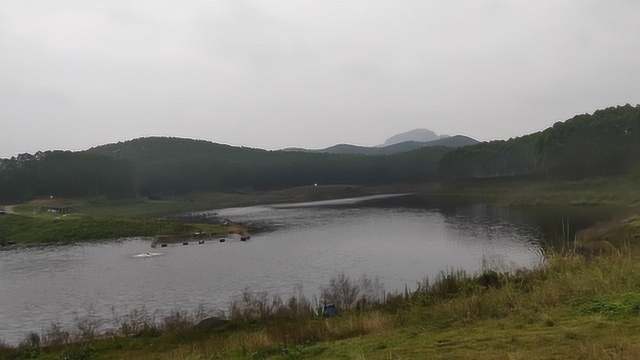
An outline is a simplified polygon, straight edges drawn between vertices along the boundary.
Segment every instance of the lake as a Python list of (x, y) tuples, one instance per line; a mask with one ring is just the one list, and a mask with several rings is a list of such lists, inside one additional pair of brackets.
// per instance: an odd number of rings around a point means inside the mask
[[(18, 343), (30, 331), (40, 332), (54, 323), (67, 327), (86, 316), (106, 320), (104, 328), (108, 328), (115, 315), (123, 315), (134, 309), (163, 312), (174, 309), (193, 310), (201, 305), (208, 309), (226, 310), (231, 298), (245, 289), (289, 296), (301, 284), (306, 294), (318, 294), (321, 287), (327, 285), (332, 276), (342, 272), (354, 279), (366, 274), (370, 278), (378, 277), (390, 292), (414, 287), (427, 276), (432, 278), (442, 271), (457, 269), (476, 272), (487, 266), (502, 270), (539, 265), (543, 258), (544, 234), (549, 232), (530, 211), (486, 206), (481, 204), (429, 204), (410, 196), (396, 197), (375, 197), (303, 204), (262, 206), (216, 210), (217, 215), (242, 223), (257, 224), (271, 230), (254, 234), (245, 242), (233, 237), (224, 242), (208, 241), (201, 245), (192, 242), (187, 246), (172, 244), (164, 248), (150, 248), (150, 238), (134, 238), (60, 246), (46, 246), (0, 252), (0, 339), (10, 344)], [(562, 218), (554, 217), (556, 231)]]

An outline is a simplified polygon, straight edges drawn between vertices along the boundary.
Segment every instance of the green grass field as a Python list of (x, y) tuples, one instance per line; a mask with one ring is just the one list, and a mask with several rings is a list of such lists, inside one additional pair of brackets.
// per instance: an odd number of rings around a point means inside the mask
[(83, 214), (70, 214), (66, 216), (58, 216), (54, 217), (42, 215), (38, 216), (27, 216), (11, 214), (0, 217), (0, 237), (21, 244), (56, 243), (66, 243), (80, 241), (117, 239), (125, 237), (140, 236), (170, 235), (179, 236), (200, 231), (207, 233), (226, 233), (226, 228), (218, 225), (204, 224), (190, 224), (150, 219), (142, 219), (118, 217), (101, 217)]
[(446, 184), (431, 192), (426, 192), (424, 196), (440, 196), (454, 198), (462, 198), (489, 203), (501, 206), (559, 206), (621, 206), (640, 207), (640, 189), (637, 185), (640, 180), (640, 176), (633, 174), (623, 176), (592, 178), (574, 181), (564, 180), (526, 179), (491, 179), (460, 182)]
[[(168, 216), (196, 211), (209, 210), (235, 206), (249, 206), (258, 204), (291, 202), (314, 201), (366, 195), (379, 192), (379, 189), (344, 185), (305, 187), (277, 191), (261, 192), (241, 192), (227, 193), (205, 192), (193, 193), (153, 200), (145, 199), (109, 200), (102, 198), (80, 199), (37, 199), (14, 207), (15, 214), (0, 215), (0, 238), (20, 243), (45, 243), (82, 241), (100, 239), (112, 239), (137, 236), (172, 235), (180, 236), (200, 231), (207, 233), (224, 233), (233, 230), (219, 225), (191, 223), (187, 224), (164, 219)], [(43, 211), (43, 206), (58, 205), (72, 205), (75, 211), (67, 214), (61, 214)]]

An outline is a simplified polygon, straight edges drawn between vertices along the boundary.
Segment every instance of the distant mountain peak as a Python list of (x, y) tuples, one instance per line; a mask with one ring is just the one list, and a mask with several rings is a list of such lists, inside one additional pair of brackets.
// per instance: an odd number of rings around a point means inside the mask
[(427, 142), (437, 140), (443, 138), (450, 137), (447, 135), (438, 135), (434, 132), (428, 129), (416, 129), (395, 135), (387, 139), (382, 146), (387, 146), (396, 144), (408, 141), (421, 142)]
[(478, 141), (469, 137), (462, 135), (456, 135), (454, 136), (441, 136), (436, 140), (424, 142), (416, 141), (405, 141), (389, 145), (381, 145), (373, 147), (359, 146), (347, 144), (340, 144), (319, 150), (314, 150), (317, 152), (340, 154), (385, 155), (411, 151), (419, 148), (430, 147), (445, 147), (454, 148), (478, 144)]

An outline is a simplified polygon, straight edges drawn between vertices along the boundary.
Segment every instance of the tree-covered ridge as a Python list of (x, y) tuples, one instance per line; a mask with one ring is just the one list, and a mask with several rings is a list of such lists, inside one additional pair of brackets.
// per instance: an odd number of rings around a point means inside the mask
[(427, 151), (411, 152), (389, 156), (374, 156), (325, 154), (296, 151), (270, 151), (247, 148), (239, 148), (197, 140), (170, 138), (144, 138), (89, 150), (104, 154), (108, 153), (133, 162), (136, 168), (137, 189), (142, 194), (147, 195), (171, 192), (186, 192), (198, 190), (211, 190), (222, 191), (242, 189), (261, 190), (277, 189), (314, 184), (379, 184), (410, 181), (435, 181), (437, 161), (448, 150), (444, 148), (434, 148)]
[(129, 161), (95, 153), (60, 151), (47, 151), (34, 154), (22, 154), (17, 157), (0, 160), (0, 200), (9, 201), (19, 201), (38, 196), (86, 197), (91, 196), (105, 196), (115, 198), (122, 198), (135, 196), (134, 177), (134, 169)]
[(254, 158), (259, 154), (264, 155), (270, 152), (262, 149), (243, 147), (238, 147), (201, 140), (172, 137), (144, 137), (122, 142), (104, 145), (92, 148), (86, 151), (90, 153), (98, 153), (127, 159), (136, 164), (152, 163), (158, 161), (164, 161), (183, 160), (189, 157), (230, 159), (229, 158), (241, 159)]
[(578, 115), (564, 122), (558, 122), (544, 131), (505, 141), (494, 141), (457, 149), (445, 155), (439, 163), (439, 174), (443, 180), (452, 180), (470, 178), (484, 178), (529, 175), (540, 175), (553, 178), (574, 179), (603, 175), (618, 174), (626, 172), (640, 165), (640, 105), (632, 106), (628, 104), (624, 106), (612, 107), (589, 114)]
[(50, 152), (33, 155), (25, 154), (2, 162), (0, 166), (0, 201), (17, 201), (40, 196), (85, 197), (89, 196), (128, 197), (137, 195), (152, 196), (200, 191), (269, 190), (315, 184), (385, 184), (403, 182), (420, 182), (436, 180), (437, 161), (450, 149), (442, 147), (426, 148), (391, 156), (342, 155), (291, 151), (269, 151), (258, 149), (233, 147), (200, 140), (151, 137), (97, 147), (83, 152)]
[(640, 106), (624, 105), (577, 116), (564, 122), (559, 122), (544, 131), (505, 141), (494, 141), (455, 149), (444, 147), (424, 147), (411, 151), (390, 155), (329, 154), (304, 151), (272, 151), (223, 145), (201, 140), (153, 137), (106, 145), (80, 152), (58, 151), (39, 152), (33, 155), (25, 154), (9, 159), (0, 159), (0, 202), (13, 202), (41, 196), (83, 197), (100, 196), (121, 199), (138, 195), (152, 196), (200, 191), (269, 190), (315, 184), (345, 184), (368, 185), (437, 181), (437, 170), (443, 180), (531, 175), (568, 179), (623, 173), (640, 166)]
[(540, 155), (540, 166), (543, 172), (551, 176), (557, 176), (567, 178), (579, 178), (597, 175), (604, 175), (622, 173), (630, 170), (640, 164), (640, 105), (633, 106), (627, 105), (595, 111), (593, 115), (579, 115), (563, 123), (557, 123), (551, 128), (547, 129), (540, 134), (536, 144), (537, 150)]

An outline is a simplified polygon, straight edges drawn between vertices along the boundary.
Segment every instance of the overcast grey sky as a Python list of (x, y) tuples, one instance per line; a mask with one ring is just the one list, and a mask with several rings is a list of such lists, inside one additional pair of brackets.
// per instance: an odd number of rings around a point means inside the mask
[(220, 0), (198, 1), (130, 0), (87, 1), (59, 0), (0, 0), (0, 158), (47, 149), (82, 149), (101, 144), (152, 135), (191, 137), (231, 144), (273, 149), (287, 147), (320, 148), (343, 142), (375, 146), (396, 133), (426, 127), (440, 134), (464, 134), (483, 140), (510, 138), (546, 128), (556, 121), (609, 106), (640, 103), (640, 0), (542, 0), (530, 1), (388, 0), (311, 1), (297, 0)]

